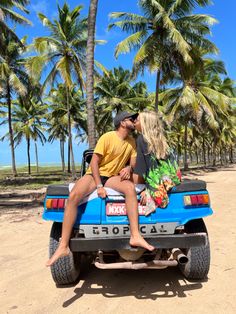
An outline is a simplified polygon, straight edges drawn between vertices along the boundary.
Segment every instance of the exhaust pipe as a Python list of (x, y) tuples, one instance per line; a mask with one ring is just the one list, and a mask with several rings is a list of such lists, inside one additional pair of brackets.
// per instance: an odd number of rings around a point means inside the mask
[(175, 260), (159, 260), (161, 252), (157, 252), (157, 253), (154, 260), (153, 261), (145, 262), (140, 262), (140, 263), (133, 261), (122, 262), (112, 263), (105, 263), (103, 259), (103, 252), (99, 250), (98, 255), (98, 256), (94, 264), (97, 268), (102, 269), (130, 269), (134, 270), (147, 269), (163, 269), (172, 266), (177, 266), (178, 262)]
[(173, 248), (171, 251), (171, 257), (167, 260), (159, 260), (161, 254), (161, 250), (160, 252), (158, 251), (156, 255), (154, 260), (147, 262), (141, 262), (129, 261), (125, 262), (109, 263), (105, 263), (103, 259), (103, 252), (101, 251), (98, 252), (98, 256), (94, 264), (97, 268), (102, 269), (130, 269), (134, 270), (147, 269), (163, 269), (169, 267), (177, 266), (178, 264), (183, 265), (187, 263), (188, 261), (188, 257), (178, 248)]
[(179, 248), (173, 248), (171, 251), (171, 253), (173, 257), (174, 260), (177, 260), (180, 265), (183, 265), (187, 263), (189, 259), (188, 258)]
[(100, 269), (130, 269), (134, 270), (147, 269), (160, 269), (165, 268), (171, 266), (177, 266), (177, 264), (178, 264), (176, 260), (171, 261), (167, 260), (167, 261), (162, 260), (158, 261), (153, 260), (153, 261), (145, 263), (126, 262), (110, 263), (102, 263), (98, 261), (95, 262), (95, 266)]

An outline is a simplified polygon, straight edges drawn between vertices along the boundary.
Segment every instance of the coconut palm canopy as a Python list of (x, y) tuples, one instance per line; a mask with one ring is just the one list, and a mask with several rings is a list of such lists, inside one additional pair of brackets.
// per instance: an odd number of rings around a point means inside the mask
[(58, 7), (58, 19), (52, 21), (43, 14), (38, 12), (38, 16), (43, 25), (49, 29), (49, 36), (37, 37), (34, 41), (33, 46), (38, 54), (38, 55), (29, 59), (26, 66), (30, 75), (37, 80), (42, 70), (48, 63), (52, 63), (52, 67), (48, 75), (45, 80), (44, 85), (53, 83), (59, 74), (69, 88), (72, 84), (73, 78), (75, 78), (80, 87), (84, 87), (83, 73), (85, 70), (85, 55), (87, 36), (87, 18), (80, 18), (82, 6), (78, 6), (71, 11), (66, 2), (62, 8)]
[[(143, 73), (146, 67), (152, 72), (157, 72), (156, 94), (158, 95), (161, 76), (166, 81), (171, 78), (171, 74), (180, 68), (182, 63), (190, 64), (194, 63), (194, 48), (203, 49), (213, 53), (217, 51), (216, 46), (205, 37), (210, 33), (210, 25), (216, 23), (215, 19), (207, 15), (201, 14), (193, 14), (193, 11), (196, 6), (203, 6), (209, 3), (209, 1), (163, 1), (139, 0), (139, 5), (143, 15), (123, 12), (115, 12), (111, 13), (110, 18), (119, 20), (109, 25), (109, 29), (117, 27), (130, 35), (122, 41), (116, 46), (115, 53), (116, 58), (120, 53), (127, 53), (134, 49), (138, 49), (133, 61), (133, 71), (136, 76), (139, 72)], [(158, 107), (158, 97), (156, 97), (156, 110)]]
[[(3, 32), (8, 35), (12, 37), (15, 41), (22, 45), (22, 43), (18, 37), (15, 32), (8, 24), (9, 21), (19, 24), (31, 25), (31, 23), (29, 19), (28, 19), (23, 15), (16, 12), (16, 10), (20, 11), (20, 12), (28, 14), (30, 12), (26, 9), (26, 5), (29, 4), (29, 0), (2, 0), (0, 3), (0, 25), (1, 33)], [(0, 44), (3, 45), (4, 43), (4, 39), (0, 34)]]
[[(30, 149), (31, 141), (35, 143), (35, 152), (37, 156), (37, 146), (42, 152), (45, 146), (49, 151), (51, 146), (57, 145), (63, 171), (67, 170), (75, 172), (75, 163), (79, 153), (73, 154), (81, 142), (88, 142), (92, 147), (99, 136), (113, 128), (113, 116), (122, 109), (136, 112), (144, 110), (159, 110), (164, 124), (169, 143), (176, 152), (178, 161), (187, 167), (189, 163), (215, 164), (220, 163), (233, 162), (235, 153), (235, 102), (236, 93), (235, 84), (229, 64), (235, 62), (235, 57), (228, 60), (220, 60), (218, 54), (219, 50), (211, 36), (213, 25), (217, 23), (218, 14), (212, 16), (207, 13), (211, 0), (149, 0), (129, 1), (129, 7), (120, 3), (91, 0), (88, 11), (80, 2), (74, 7), (70, 7), (70, 0), (59, 5), (52, 2), (37, 12), (37, 21), (33, 15), (34, 5), (30, 5), (28, 0), (12, 1), (3, 0), (0, 4), (0, 124), (7, 126), (1, 134), (3, 145), (9, 141), (13, 175), (17, 175), (16, 166), (15, 146), (22, 147), (22, 143), (27, 142), (28, 169), (30, 173), (31, 153)], [(18, 24), (25, 28), (25, 33), (35, 34), (28, 38), (19, 36)], [(95, 43), (104, 43), (105, 38), (108, 44), (96, 48)], [(110, 17), (109, 24), (104, 20), (105, 15)], [(33, 22), (34, 26), (30, 31), (28, 25)], [(230, 45), (230, 52), (234, 50), (232, 41)], [(68, 156), (64, 155), (66, 146), (68, 151)], [(44, 146), (36, 145), (41, 141)]]

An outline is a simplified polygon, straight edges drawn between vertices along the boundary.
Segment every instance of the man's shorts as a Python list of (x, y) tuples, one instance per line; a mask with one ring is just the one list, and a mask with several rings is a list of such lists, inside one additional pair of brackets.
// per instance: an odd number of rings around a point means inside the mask
[[(104, 187), (105, 185), (105, 184), (110, 177), (104, 176), (100, 176), (101, 180), (101, 182), (103, 185)], [(90, 174), (88, 174), (92, 176), (94, 175)]]
[(104, 186), (107, 181), (110, 177), (104, 176), (100, 176), (101, 180), (101, 182), (103, 185)]

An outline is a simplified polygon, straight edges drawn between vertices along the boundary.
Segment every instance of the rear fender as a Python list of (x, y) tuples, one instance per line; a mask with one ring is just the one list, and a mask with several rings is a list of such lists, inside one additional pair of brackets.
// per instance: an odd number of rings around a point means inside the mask
[[(102, 205), (104, 201), (100, 198), (96, 198), (86, 203), (84, 203), (78, 206), (78, 214), (75, 225), (84, 224), (100, 224), (101, 222), (101, 210), (104, 205)], [(64, 208), (53, 208), (47, 211), (46, 204), (47, 199), (60, 199), (64, 198), (66, 201), (69, 197), (61, 196), (52, 196), (48, 195), (45, 199), (44, 206), (43, 219), (58, 222), (63, 222), (64, 216)]]

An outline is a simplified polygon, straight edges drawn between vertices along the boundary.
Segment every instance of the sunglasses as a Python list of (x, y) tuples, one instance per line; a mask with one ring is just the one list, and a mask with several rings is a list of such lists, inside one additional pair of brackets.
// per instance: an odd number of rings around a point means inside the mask
[(135, 119), (131, 117), (129, 118), (127, 118), (123, 121), (128, 120), (130, 121), (133, 122), (137, 119)]

